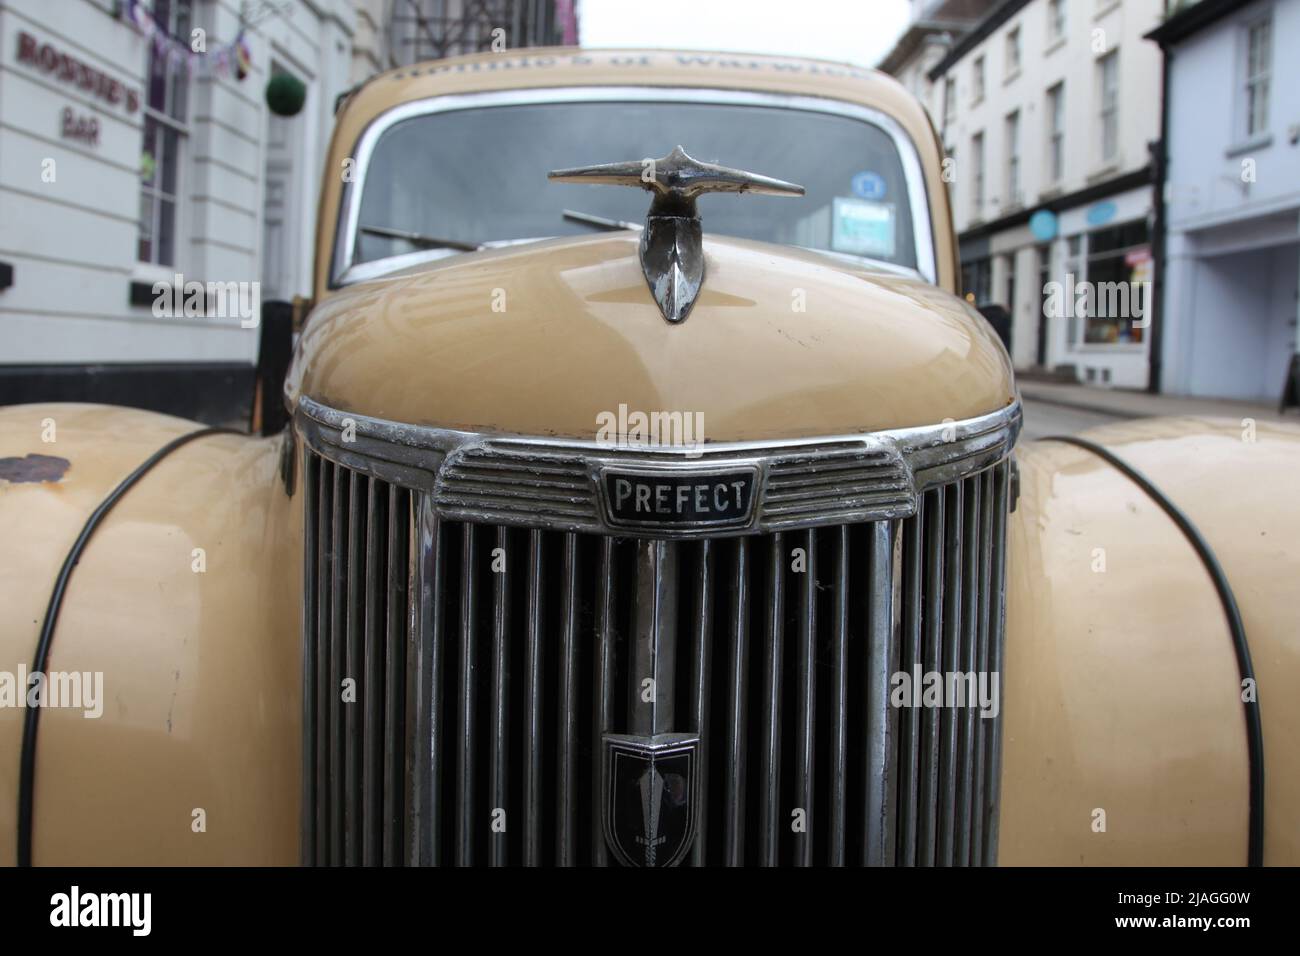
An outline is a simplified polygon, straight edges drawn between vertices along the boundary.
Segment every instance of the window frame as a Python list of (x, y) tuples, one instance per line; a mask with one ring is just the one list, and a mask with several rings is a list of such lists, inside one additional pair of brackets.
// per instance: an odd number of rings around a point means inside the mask
[[(156, 157), (151, 181), (141, 175), (139, 181), (140, 206), (135, 255), (137, 265), (147, 270), (175, 270), (180, 259), (181, 213), (181, 198), (184, 194), (185, 160), (190, 132), (189, 109), (192, 93), (188, 71), (173, 71), (165, 59), (158, 58), (153, 43), (147, 43), (145, 53), (145, 77), (141, 108), (141, 161), (151, 126), (155, 131), (153, 151)], [(193, 0), (170, 0), (167, 10), (167, 33), (174, 37), (194, 26), (195, 9)], [(172, 248), (167, 262), (159, 252), (165, 203), (170, 204)], [(151, 88), (158, 64), (163, 72), (163, 101), (160, 109), (152, 103)], [(142, 247), (145, 242), (144, 224), (146, 201), (149, 206), (149, 257), (141, 257)], [(168, 163), (172, 164), (172, 191), (164, 190)], [(175, 133), (175, 151), (166, 148), (168, 133)]]
[(1064, 38), (1066, 34), (1068, 18), (1067, 0), (1048, 0), (1047, 14), (1048, 32), (1048, 42), (1055, 42)]
[[(1239, 130), (1243, 138), (1250, 141), (1268, 134), (1271, 106), (1272, 70), (1274, 47), (1273, 12), (1271, 8), (1263, 13), (1243, 23), (1241, 28), (1242, 44), (1242, 62), (1239, 74)], [(1264, 37), (1266, 45), (1262, 58), (1267, 61), (1258, 72), (1252, 73), (1254, 52), (1253, 45), (1254, 36), (1261, 27), (1266, 31)], [(1262, 86), (1262, 109), (1257, 109), (1257, 101), (1254, 96)], [(1257, 112), (1262, 114), (1259, 118), (1259, 127), (1255, 126)]]
[(1004, 118), (1004, 133), (1007, 149), (1007, 176), (1006, 183), (1007, 195), (1003, 204), (1004, 208), (1015, 208), (1023, 205), (1023, 192), (1021, 180), (1021, 152), (1020, 148), (1021, 130), (1021, 112), (1018, 108), (1006, 114)]
[[(1098, 102), (1098, 137), (1099, 161), (1104, 166), (1120, 160), (1120, 133), (1119, 112), (1120, 108), (1119, 49), (1114, 48), (1096, 59)], [(1108, 90), (1107, 69), (1113, 64), (1112, 80)], [(1109, 134), (1110, 150), (1106, 149)]]
[(1044, 114), (1046, 119), (1046, 144), (1047, 154), (1045, 166), (1047, 173), (1047, 185), (1054, 186), (1059, 184), (1064, 180), (1065, 96), (1065, 81), (1061, 80), (1047, 89)]

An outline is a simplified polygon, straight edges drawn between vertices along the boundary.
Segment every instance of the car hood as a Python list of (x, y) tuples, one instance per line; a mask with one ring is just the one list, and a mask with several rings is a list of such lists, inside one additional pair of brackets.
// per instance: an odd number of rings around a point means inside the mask
[(993, 412), (1015, 400), (1009, 357), (987, 322), (966, 303), (922, 281), (816, 253), (750, 241), (705, 236), (705, 282), (690, 316), (680, 325), (665, 322), (641, 274), (635, 232), (537, 242), (456, 256), (336, 291), (311, 313), (285, 387), (291, 407), (303, 395), (334, 408), (396, 422), (471, 430), (592, 439), (603, 412), (679, 412), (699, 415), (706, 441), (779, 439), (855, 433), (959, 420)]

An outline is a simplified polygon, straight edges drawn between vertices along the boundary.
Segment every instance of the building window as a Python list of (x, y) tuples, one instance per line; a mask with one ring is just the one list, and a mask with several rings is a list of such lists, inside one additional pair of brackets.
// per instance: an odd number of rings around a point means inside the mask
[(985, 94), (985, 58), (982, 55), (974, 60), (973, 65), (972, 96), (972, 102), (977, 103), (983, 99)]
[(1007, 159), (1007, 193), (1005, 205), (1009, 207), (1019, 206), (1021, 202), (1020, 167), (1020, 145), (1019, 141), (1020, 115), (1018, 110), (1006, 115), (1005, 128)]
[(1048, 138), (1047, 147), (1047, 178), (1049, 183), (1056, 184), (1063, 180), (1064, 146), (1065, 127), (1064, 122), (1064, 85), (1062, 81), (1047, 91), (1047, 104), (1046, 111)]
[(1021, 66), (1021, 38), (1020, 27), (1015, 27), (1006, 36), (1006, 77), (1010, 78), (1019, 73)]
[(1100, 109), (1099, 113), (1101, 161), (1105, 163), (1115, 159), (1118, 153), (1119, 70), (1118, 51), (1114, 50), (1097, 61), (1099, 96)]
[(984, 137), (982, 132), (972, 136), (971, 143), (972, 188), (971, 197), (971, 217), (977, 220), (981, 218), (984, 199)]
[(991, 258), (984, 258), (962, 263), (962, 285), (966, 298), (974, 304), (979, 305), (989, 303), (991, 292)]
[[(141, 159), (140, 215), (137, 256), (141, 262), (165, 266), (175, 266), (177, 238), (177, 207), (182, 150), (187, 134), (187, 70), (172, 68), (165, 47), (161, 56), (152, 42), (147, 48), (146, 91), (143, 113), (143, 143)], [(165, 26), (172, 37), (188, 38), (191, 27), (191, 0), (155, 0), (153, 11), (157, 24)]]
[(1087, 237), (1086, 279), (1093, 292), (1085, 312), (1084, 344), (1141, 344), (1145, 329), (1135, 325), (1150, 307), (1150, 272), (1151, 258), (1147, 223), (1144, 219), (1090, 232)]
[(955, 121), (956, 109), (956, 85), (954, 77), (949, 76), (945, 78), (944, 90), (944, 127), (945, 129)]
[(1246, 31), (1246, 70), (1244, 94), (1245, 134), (1249, 137), (1261, 135), (1267, 130), (1270, 93), (1271, 51), (1271, 18), (1265, 18), (1250, 25)]
[(1066, 27), (1066, 0), (1049, 0), (1048, 9), (1048, 34), (1051, 41), (1061, 40), (1064, 36)]

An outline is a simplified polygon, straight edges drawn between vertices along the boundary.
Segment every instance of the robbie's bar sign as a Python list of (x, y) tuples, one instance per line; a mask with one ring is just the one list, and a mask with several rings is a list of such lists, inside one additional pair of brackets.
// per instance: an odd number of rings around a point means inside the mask
[(18, 31), (17, 62), (27, 64), (52, 76), (60, 82), (71, 84), (97, 98), (114, 105), (124, 103), (127, 113), (135, 113), (139, 107), (139, 94), (114, 78), (87, 64), (57, 49), (51, 44), (38, 42), (36, 38), (26, 32)]

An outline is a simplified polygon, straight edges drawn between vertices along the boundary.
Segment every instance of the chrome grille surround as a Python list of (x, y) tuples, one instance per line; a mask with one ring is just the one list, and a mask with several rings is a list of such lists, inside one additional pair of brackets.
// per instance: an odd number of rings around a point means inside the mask
[[(601, 735), (643, 729), (691, 732), (703, 739), (700, 822), (689, 863), (988, 864), (996, 860), (1000, 719), (980, 720), (973, 710), (894, 709), (886, 705), (890, 674), (911, 668), (1001, 672), (1006, 512), (1011, 486), (1009, 457), (1019, 429), (1019, 405), (976, 419), (928, 427), (803, 441), (709, 444), (698, 450), (605, 448), (590, 442), (482, 434), (385, 423), (301, 399), (294, 421), (305, 446), (304, 729), (304, 863), (610, 863), (601, 828), (599, 752)], [(628, 529), (607, 523), (599, 475), (609, 466), (689, 475), (742, 465), (758, 469), (761, 495), (743, 528)], [(635, 660), (661, 661), (673, 676), (647, 725), (628, 691)], [(341, 704), (336, 690), (345, 676), (356, 676), (358, 704)], [(789, 832), (789, 807), (807, 808), (807, 835)], [(496, 550), (513, 555), (506, 573), (485, 573)], [(790, 573), (789, 548), (804, 548), (808, 572)], [(495, 811), (504, 809), (509, 837), (488, 835)]]

